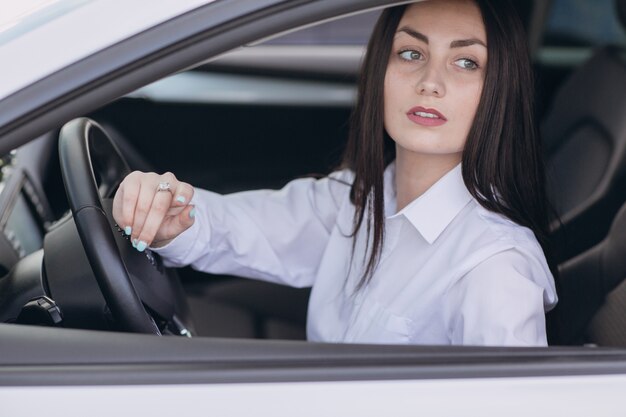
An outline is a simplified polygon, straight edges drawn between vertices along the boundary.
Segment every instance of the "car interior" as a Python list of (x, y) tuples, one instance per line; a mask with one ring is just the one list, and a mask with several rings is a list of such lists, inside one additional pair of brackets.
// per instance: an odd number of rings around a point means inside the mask
[[(379, 10), (328, 22), (245, 46), (144, 87), (83, 116), (97, 123), (93, 135), (108, 135), (128, 164), (115, 166), (118, 173), (132, 170), (172, 172), (182, 181), (221, 193), (263, 188), (277, 189), (296, 177), (326, 175), (338, 167), (346, 138), (359, 64), (367, 39)], [(550, 201), (558, 218), (552, 222), (552, 237), (558, 269), (559, 306), (551, 316), (550, 339), (555, 345), (626, 346), (626, 281), (626, 95), (626, 0), (572, 1), (518, 0), (514, 2), (527, 29), (535, 68), (537, 117), (545, 151)], [(71, 131), (57, 129), (1, 158), (0, 215), (0, 318), (1, 322), (119, 331), (95, 283), (83, 283), (91, 268), (85, 259), (72, 257), (83, 250), (68, 212), (73, 202), (67, 198), (72, 176), (64, 165), (90, 152), (76, 153), (75, 146), (63, 141), (59, 155), (59, 136), (70, 135)], [(285, 287), (239, 277), (204, 274), (189, 268), (166, 270), (155, 255), (149, 262), (170, 283), (153, 291), (137, 288), (142, 297), (158, 299), (147, 308), (154, 317), (174, 317), (170, 322), (155, 320), (160, 332), (226, 338), (304, 340), (309, 289)], [(107, 183), (107, 167), (93, 167), (99, 181), (101, 195), (112, 196), (116, 183)], [(117, 229), (117, 246), (142, 263)], [(161, 294), (175, 294), (172, 303), (160, 303)], [(587, 21), (593, 8), (599, 9), (593, 22)], [(103, 160), (116, 150), (100, 150)], [(130, 275), (134, 273), (133, 261), (127, 262)], [(43, 252), (45, 269), (39, 273)]]

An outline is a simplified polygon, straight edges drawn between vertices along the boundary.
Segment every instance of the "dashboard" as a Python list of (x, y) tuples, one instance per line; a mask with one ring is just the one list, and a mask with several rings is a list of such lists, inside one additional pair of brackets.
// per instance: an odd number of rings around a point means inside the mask
[(53, 224), (56, 217), (51, 207), (47, 196), (44, 192), (44, 180), (53, 178), (50, 168), (56, 159), (56, 140), (55, 135), (51, 134), (40, 138), (6, 155), (1, 159), (0, 180), (0, 276), (5, 276), (19, 260), (41, 249), (45, 233)]
[(20, 258), (25, 256), (41, 248), (43, 243), (43, 236), (45, 225), (43, 218), (44, 215), (43, 208), (32, 185), (28, 179), (24, 179), (19, 191), (15, 197), (12, 207), (9, 208), (7, 219), (0, 224), (3, 231), (3, 236), (10, 244)]

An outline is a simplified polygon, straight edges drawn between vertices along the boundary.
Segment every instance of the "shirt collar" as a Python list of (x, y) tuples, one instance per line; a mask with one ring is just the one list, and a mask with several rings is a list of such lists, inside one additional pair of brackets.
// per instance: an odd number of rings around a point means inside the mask
[[(443, 176), (424, 193), (413, 201), (400, 211), (386, 217), (393, 218), (403, 215), (415, 227), (428, 243), (432, 244), (472, 198), (463, 181), (461, 164), (459, 164)], [(394, 179), (395, 163), (387, 171), (385, 184), (390, 193), (385, 193), (385, 206), (389, 206), (389, 212), (393, 213), (396, 208), (395, 183)]]

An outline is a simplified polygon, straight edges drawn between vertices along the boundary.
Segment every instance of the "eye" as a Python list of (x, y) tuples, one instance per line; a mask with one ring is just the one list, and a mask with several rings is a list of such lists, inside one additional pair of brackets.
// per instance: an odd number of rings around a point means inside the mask
[(424, 56), (420, 52), (412, 50), (406, 50), (400, 52), (399, 55), (403, 60), (408, 61), (412, 61), (421, 59)]
[(455, 65), (463, 69), (471, 70), (475, 70), (479, 68), (479, 65), (474, 61), (468, 58), (462, 58), (455, 61)]

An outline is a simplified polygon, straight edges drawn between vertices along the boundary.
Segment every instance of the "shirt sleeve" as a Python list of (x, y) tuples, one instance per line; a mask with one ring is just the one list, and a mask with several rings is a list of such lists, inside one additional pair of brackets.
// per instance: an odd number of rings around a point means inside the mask
[(496, 254), (478, 264), (453, 285), (449, 290), (445, 301), (448, 313), (448, 326), (452, 344), (506, 346), (547, 346), (545, 319), (544, 299), (556, 297), (552, 294), (545, 294), (551, 287), (552, 276), (546, 276), (545, 271), (540, 268), (534, 268), (533, 261), (517, 250), (511, 249)]
[(171, 266), (191, 265), (194, 269), (217, 274), (229, 274), (258, 279), (298, 287), (311, 286), (337, 217), (341, 202), (349, 195), (351, 175), (348, 171), (341, 171), (319, 180), (311, 178), (294, 180), (280, 190), (261, 190), (222, 195), (204, 190), (196, 189), (192, 203), (196, 204), (196, 216), (193, 226), (164, 247), (152, 249), (163, 257), (166, 265)]

